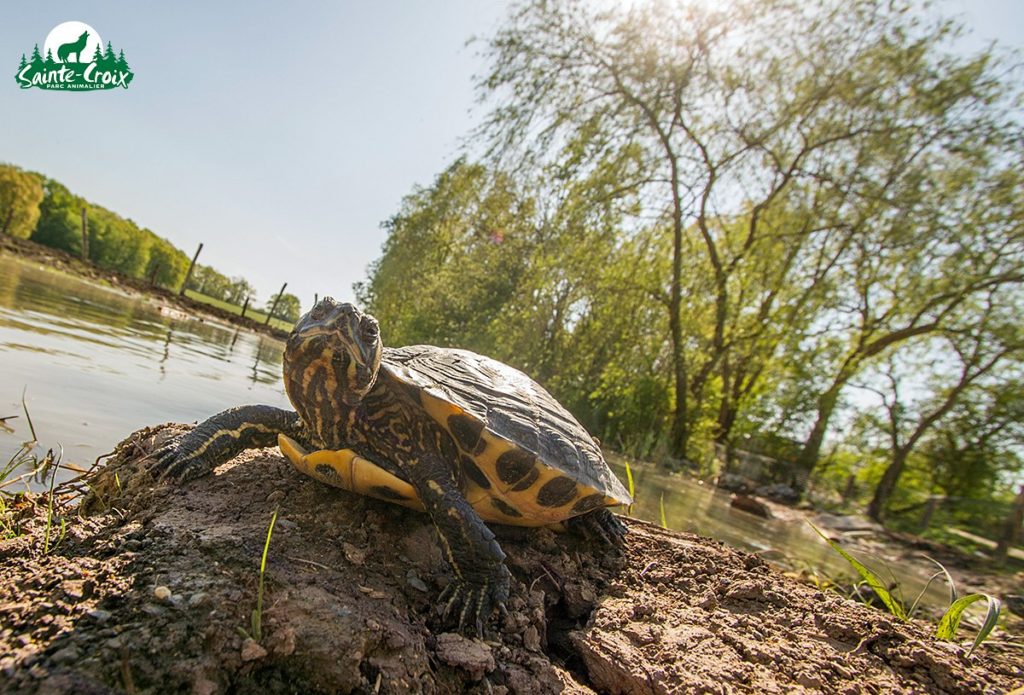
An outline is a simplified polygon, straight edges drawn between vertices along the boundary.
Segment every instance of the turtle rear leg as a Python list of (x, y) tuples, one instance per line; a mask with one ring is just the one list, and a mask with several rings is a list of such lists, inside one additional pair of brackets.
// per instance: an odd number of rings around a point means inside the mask
[(454, 576), (440, 597), (445, 620), (455, 620), (459, 631), (482, 636), (485, 623), (495, 608), (503, 610), (508, 597), (511, 575), (504, 563), (505, 556), (493, 534), (459, 490), (452, 476), (451, 467), (436, 453), (419, 454), (397, 461), (409, 478), (437, 531), (442, 549)]
[(228, 409), (202, 422), (188, 433), (153, 453), (153, 462), (149, 468), (150, 472), (161, 479), (168, 478), (184, 481), (199, 477), (246, 449), (275, 446), (278, 435), (283, 433), (296, 438), (303, 438), (303, 424), (297, 413), (265, 405), (249, 405)]
[(583, 536), (589, 539), (597, 539), (610, 546), (615, 547), (621, 546), (628, 531), (627, 527), (609, 510), (602, 508), (582, 515), (570, 518), (564, 522), (569, 531)]
[(412, 485), (349, 449), (316, 451), (309, 453), (298, 443), (282, 433), (277, 439), (281, 451), (299, 471), (326, 484), (362, 495), (397, 504), (419, 511), (425, 511)]

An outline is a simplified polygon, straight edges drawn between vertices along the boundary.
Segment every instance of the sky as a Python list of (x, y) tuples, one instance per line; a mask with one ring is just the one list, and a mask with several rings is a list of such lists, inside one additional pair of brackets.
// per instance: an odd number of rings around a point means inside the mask
[[(230, 276), (245, 276), (256, 288), (260, 305), (285, 282), (307, 309), (315, 293), (352, 301), (352, 283), (366, 279), (367, 266), (378, 256), (385, 236), (380, 224), (398, 211), (401, 199), (417, 185), (426, 185), (461, 153), (463, 139), (484, 114), (475, 103), (473, 77), (487, 68), (468, 38), (492, 34), (506, 14), (508, 3), (495, 0), (263, 2), (50, 2), (6, 4), (0, 23), (0, 65), (8, 61), (10, 78), (0, 81), (0, 160), (42, 173), (67, 185), (73, 192), (153, 230), (191, 255), (200, 241), (205, 245), (199, 260)], [(89, 92), (20, 90), (13, 77), (20, 56), (44, 41), (52, 27), (69, 20), (83, 20), (124, 53), (135, 76), (129, 89)], [(1009, 48), (1024, 49), (1024, 0), (941, 0), (939, 10), (960, 17), (974, 32), (962, 45), (969, 50), (994, 40)]]

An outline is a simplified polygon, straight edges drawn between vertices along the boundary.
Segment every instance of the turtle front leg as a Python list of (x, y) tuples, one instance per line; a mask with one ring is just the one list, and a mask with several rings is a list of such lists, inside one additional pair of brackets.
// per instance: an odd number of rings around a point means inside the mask
[(439, 455), (431, 453), (398, 462), (406, 473), (436, 528), (443, 552), (455, 577), (442, 593), (439, 600), (444, 606), (444, 620), (457, 616), (457, 630), (482, 636), (484, 625), (495, 607), (503, 610), (509, 595), (510, 573), (504, 563), (505, 556), (491, 531), (461, 493), (452, 477), (451, 470)]
[(228, 409), (205, 420), (188, 433), (153, 453), (154, 463), (149, 467), (150, 472), (161, 479), (168, 478), (184, 481), (199, 477), (246, 449), (276, 446), (279, 433), (295, 438), (303, 438), (303, 424), (297, 413), (265, 405), (249, 405)]

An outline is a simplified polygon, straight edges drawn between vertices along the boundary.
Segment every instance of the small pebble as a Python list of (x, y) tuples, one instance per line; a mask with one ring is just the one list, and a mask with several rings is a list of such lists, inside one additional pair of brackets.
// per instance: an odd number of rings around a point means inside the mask
[(429, 587), (420, 579), (414, 570), (410, 569), (407, 573), (407, 580), (410, 586), (422, 592), (427, 592)]
[(100, 609), (91, 609), (85, 614), (98, 622), (103, 623), (107, 622), (112, 616), (111, 612)]
[(165, 601), (169, 600), (172, 594), (171, 590), (167, 586), (159, 585), (154, 588), (153, 594), (156, 599), (161, 601)]
[(205, 592), (198, 592), (191, 595), (188, 601), (188, 606), (193, 608), (202, 605), (206, 601), (207, 595)]
[(276, 526), (286, 530), (291, 530), (297, 528), (296, 522), (286, 519), (277, 519)]
[(267, 654), (267, 651), (258, 643), (250, 638), (244, 641), (241, 651), (241, 657), (242, 661), (252, 661), (264, 658)]
[(266, 499), (267, 503), (275, 503), (280, 501), (285, 498), (286, 494), (283, 490), (275, 490), (268, 495)]

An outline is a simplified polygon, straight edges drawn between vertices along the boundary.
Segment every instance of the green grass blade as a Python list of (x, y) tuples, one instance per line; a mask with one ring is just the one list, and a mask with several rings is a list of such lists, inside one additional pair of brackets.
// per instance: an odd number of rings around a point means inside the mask
[(941, 571), (945, 578), (949, 592), (949, 604), (953, 603), (958, 599), (958, 594), (955, 583), (952, 577), (946, 569), (941, 563), (927, 555), (923, 556), (937, 566)]
[(25, 397), (26, 397), (27, 387), (24, 387), (21, 402), (22, 402), (23, 410), (31, 432), (33, 441), (38, 441), (38, 437), (37, 437), (31, 417), (28, 410)]
[(661, 526), (666, 529), (668, 528), (665, 509), (664, 502), (664, 494), (662, 491), (660, 499), (660, 514)]
[(259, 642), (262, 636), (261, 625), (262, 619), (262, 608), (264, 589), (264, 578), (267, 558), (273, 530), (278, 514), (278, 509), (275, 508), (268, 529), (260, 565), (257, 598), (257, 606), (252, 613), (251, 620), (252, 625), (253, 639)]
[(828, 545), (845, 559), (871, 588), (893, 615), (901, 620), (907, 620), (907, 614), (903, 605), (899, 603), (875, 573), (829, 538), (813, 524), (809, 523), (812, 528)]
[[(628, 460), (625, 460), (625, 468), (627, 477), (628, 491), (631, 499), (635, 500), (634, 480)], [(631, 515), (633, 504), (630, 504), (627, 509), (627, 515)]]
[(988, 594), (976, 593), (957, 599), (946, 611), (939, 623), (936, 632), (936, 637), (940, 639), (949, 640), (955, 639), (963, 613), (972, 604), (981, 600), (987, 600), (987, 610), (985, 620), (974, 641), (968, 655), (989, 635), (995, 626), (1001, 611), (1001, 603), (999, 599)]

